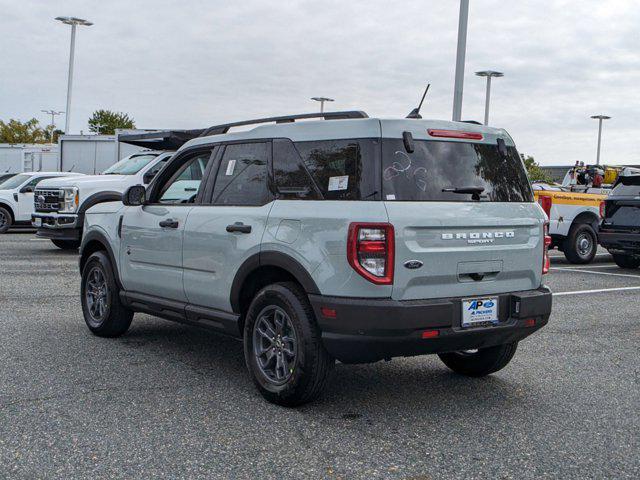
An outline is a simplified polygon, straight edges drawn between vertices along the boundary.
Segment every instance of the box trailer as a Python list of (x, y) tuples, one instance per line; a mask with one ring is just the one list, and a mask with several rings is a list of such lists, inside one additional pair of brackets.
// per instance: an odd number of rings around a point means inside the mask
[(58, 145), (52, 144), (0, 144), (0, 174), (5, 173), (16, 173), (38, 171), (58, 171)]

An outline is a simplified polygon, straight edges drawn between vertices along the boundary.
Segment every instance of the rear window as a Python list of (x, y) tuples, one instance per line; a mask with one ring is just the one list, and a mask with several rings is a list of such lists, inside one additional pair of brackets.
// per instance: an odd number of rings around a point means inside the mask
[(640, 196), (640, 175), (634, 176), (619, 177), (618, 183), (616, 184), (611, 193), (612, 196)]
[(383, 199), (388, 200), (411, 201), (438, 201), (461, 202), (472, 201), (472, 193), (456, 193), (442, 189), (462, 189), (470, 187), (480, 187), (485, 189), (480, 195), (480, 201), (495, 202), (533, 202), (532, 191), (522, 162), (515, 147), (507, 147), (507, 157), (500, 156), (497, 145), (459, 142), (435, 141), (414, 141), (415, 148), (413, 153), (406, 153), (402, 139), (384, 139), (383, 144), (383, 181)]

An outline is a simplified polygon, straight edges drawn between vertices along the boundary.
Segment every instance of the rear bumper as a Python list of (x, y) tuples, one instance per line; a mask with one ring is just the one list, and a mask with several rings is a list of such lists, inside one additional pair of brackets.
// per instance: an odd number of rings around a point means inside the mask
[(640, 254), (640, 233), (630, 233), (610, 231), (603, 230), (601, 229), (598, 234), (598, 242), (606, 249), (613, 252), (622, 252), (630, 254)]
[[(551, 313), (552, 295), (548, 288), (542, 287), (535, 290), (494, 295), (499, 298), (498, 316), (500, 322), (497, 326), (461, 328), (461, 298), (450, 298), (415, 301), (396, 301), (388, 299), (356, 299), (313, 295), (309, 296), (320, 327), (325, 348), (336, 358), (346, 363), (365, 363), (398, 356), (409, 356), (488, 347), (522, 340), (546, 324)], [(328, 318), (322, 314), (322, 307), (335, 310), (335, 318)], [(422, 339), (424, 330), (437, 331), (437, 336)]]
[(52, 239), (77, 241), (80, 240), (83, 220), (80, 215), (74, 214), (40, 213), (34, 213), (31, 217), (31, 224), (38, 229), (36, 233), (37, 237)]

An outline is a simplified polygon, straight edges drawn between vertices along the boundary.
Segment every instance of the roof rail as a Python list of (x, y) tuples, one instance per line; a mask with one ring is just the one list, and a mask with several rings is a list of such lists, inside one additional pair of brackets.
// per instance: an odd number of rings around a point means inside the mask
[(210, 127), (203, 132), (200, 136), (207, 136), (227, 133), (233, 127), (267, 123), (292, 123), (299, 119), (322, 118), (326, 120), (345, 119), (369, 118), (365, 112), (361, 111), (341, 111), (337, 112), (311, 113), (272, 117), (236, 122), (218, 125)]
[(188, 141), (198, 137), (204, 132), (204, 129), (195, 129), (191, 130), (170, 130), (154, 131), (142, 133), (125, 133), (117, 135), (118, 141), (146, 148), (157, 150), (176, 150)]

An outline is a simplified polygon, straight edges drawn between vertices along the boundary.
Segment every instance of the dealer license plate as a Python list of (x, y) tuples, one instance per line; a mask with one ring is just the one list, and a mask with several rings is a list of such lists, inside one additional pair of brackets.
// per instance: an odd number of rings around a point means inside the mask
[(485, 297), (483, 298), (479, 298), (467, 299), (462, 301), (462, 327), (467, 327), (487, 325), (494, 325), (498, 324), (498, 297)]

